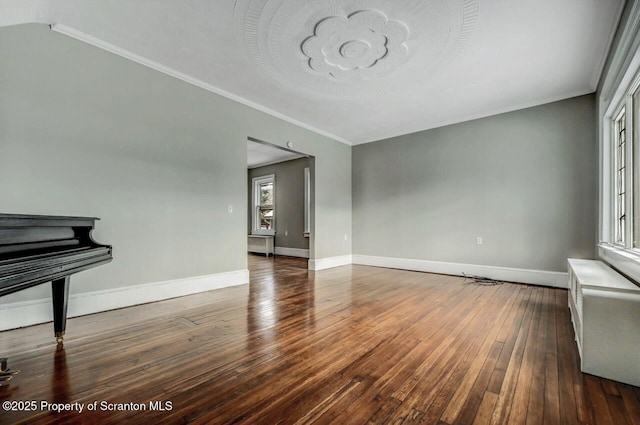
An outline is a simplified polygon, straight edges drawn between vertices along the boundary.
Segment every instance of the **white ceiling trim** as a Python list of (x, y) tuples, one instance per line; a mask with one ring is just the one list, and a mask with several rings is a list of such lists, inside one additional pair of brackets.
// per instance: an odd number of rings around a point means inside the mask
[(394, 134), (386, 136), (382, 135), (379, 139), (372, 141), (354, 142), (352, 146), (363, 144), (374, 143), (380, 141), (392, 139), (397, 137), (401, 137), (416, 133), (425, 132), (435, 129), (457, 124), (462, 124), (471, 121), (526, 109), (544, 105), (594, 93), (596, 90), (587, 89), (537, 100), (532, 102), (528, 102), (508, 107), (488, 110), (479, 114), (475, 114), (457, 117), (453, 120), (437, 122), (427, 129), (419, 129), (415, 131), (406, 133), (399, 135)]
[[(133, 2), (123, 9), (117, 0), (0, 0), (0, 27), (32, 22), (47, 25), (61, 33), (231, 100), (316, 134), (351, 146), (391, 138), (590, 93), (598, 86), (606, 89), (610, 83), (601, 81), (608, 53), (625, 0), (590, 1), (572, 0), (524, 0), (515, 4), (485, 0), (429, 0), (428, 5), (421, 0), (241, 0), (230, 2), (193, 1)], [(385, 55), (376, 34), (394, 35)], [(342, 80), (324, 71), (340, 68)]]
[(295, 125), (350, 146), (354, 144), (351, 141), (296, 120), (261, 105), (190, 76), (117, 46), (65, 25), (61, 24), (51, 24), (50, 28), (54, 31), (76, 39), (125, 58), (183, 81), (245, 105)]

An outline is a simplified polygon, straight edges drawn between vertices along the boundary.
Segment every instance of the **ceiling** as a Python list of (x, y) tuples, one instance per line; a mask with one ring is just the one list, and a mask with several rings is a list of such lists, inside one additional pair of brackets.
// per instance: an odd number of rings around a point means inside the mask
[(304, 155), (278, 148), (267, 144), (255, 142), (251, 140), (247, 140), (247, 164), (248, 168), (256, 168), (261, 166), (268, 165), (291, 160), (304, 157)]
[(117, 0), (0, 0), (0, 26), (37, 22), (53, 25), (53, 29), (83, 40), (350, 145), (364, 143), (594, 92), (625, 0), (240, 0), (232, 1), (188, 0), (123, 1)]

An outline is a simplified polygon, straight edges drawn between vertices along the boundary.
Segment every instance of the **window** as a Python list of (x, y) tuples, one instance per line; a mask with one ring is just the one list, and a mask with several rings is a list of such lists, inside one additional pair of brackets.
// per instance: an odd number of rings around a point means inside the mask
[(640, 117), (640, 67), (633, 78), (621, 85), (602, 118), (602, 188), (601, 239), (598, 252), (601, 257), (610, 264), (634, 279), (640, 280)]
[[(633, 145), (631, 158), (634, 164), (638, 164), (638, 166), (633, 167), (632, 178), (631, 182), (632, 186), (636, 188), (636, 192), (640, 193), (640, 132), (637, 130), (640, 129), (640, 89), (636, 89), (631, 102), (632, 106), (631, 114), (632, 129), (636, 129), (633, 135), (628, 134), (625, 124), (625, 138), (628, 139), (630, 135)], [(632, 216), (636, 218), (632, 223), (633, 248), (640, 250), (640, 194), (637, 196), (632, 196), (633, 199), (626, 202), (627, 208), (633, 208)]]
[(640, 51), (637, 47), (640, 43), (640, 32), (636, 31), (640, 23), (640, 8), (634, 6), (628, 13), (626, 20), (622, 18), (620, 27), (602, 76), (599, 82), (597, 98), (599, 151), (599, 230), (598, 257), (635, 281), (640, 282)]
[(638, 83), (631, 85), (620, 102), (615, 114), (611, 115), (609, 119), (609, 137), (604, 138), (609, 147), (609, 154), (608, 164), (603, 164), (610, 187), (610, 192), (605, 201), (605, 206), (608, 206), (610, 213), (609, 223), (605, 227), (609, 229), (607, 233), (602, 236), (602, 241), (624, 250), (634, 251), (640, 261), (640, 197), (640, 136), (637, 123), (640, 116), (640, 87), (640, 78)]
[(627, 195), (626, 188), (627, 190), (626, 177), (627, 171), (626, 167), (627, 163), (626, 122), (625, 108), (623, 107), (614, 121), (613, 126), (614, 131), (612, 143), (614, 150), (613, 154), (614, 162), (614, 174), (613, 178), (614, 186), (614, 235), (614, 243), (624, 246), (626, 241)]
[(304, 236), (309, 238), (310, 232), (310, 210), (311, 208), (310, 203), (311, 189), (310, 168), (306, 167), (304, 170)]
[(253, 194), (252, 223), (252, 234), (271, 235), (275, 234), (275, 175), (266, 175), (268, 176), (257, 177), (252, 179)]

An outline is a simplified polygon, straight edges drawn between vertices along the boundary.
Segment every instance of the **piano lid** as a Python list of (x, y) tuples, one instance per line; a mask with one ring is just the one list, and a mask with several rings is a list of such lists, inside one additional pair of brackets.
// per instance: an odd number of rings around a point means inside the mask
[(17, 214), (0, 214), (0, 296), (35, 285), (60, 278), (112, 260), (111, 246), (99, 244), (91, 236), (96, 217), (40, 216)]
[(0, 213), (0, 228), (7, 227), (56, 227), (60, 226), (67, 227), (94, 227), (95, 220), (101, 220), (96, 217), (55, 216), (51, 215), (39, 215), (17, 214), (12, 214)]

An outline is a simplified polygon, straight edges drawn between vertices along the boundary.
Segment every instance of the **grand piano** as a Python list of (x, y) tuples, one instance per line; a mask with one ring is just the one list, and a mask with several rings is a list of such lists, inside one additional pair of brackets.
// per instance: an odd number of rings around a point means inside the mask
[(63, 337), (65, 333), (70, 275), (110, 262), (112, 258), (112, 247), (95, 242), (91, 236), (97, 218), (85, 217), (47, 216), (31, 215), (0, 214), (0, 297), (47, 282), (51, 282), (55, 339), (59, 344), (63, 344)]

